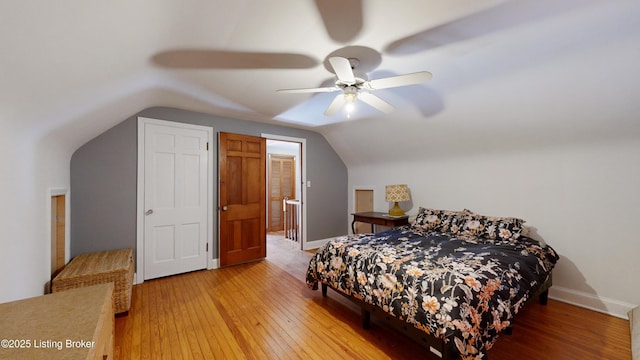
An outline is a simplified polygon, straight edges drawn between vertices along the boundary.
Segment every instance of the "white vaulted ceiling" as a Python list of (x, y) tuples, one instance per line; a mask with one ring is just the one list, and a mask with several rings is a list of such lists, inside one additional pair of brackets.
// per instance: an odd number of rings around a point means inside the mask
[[(499, 137), (520, 146), (535, 138), (550, 142), (589, 140), (592, 136), (638, 136), (637, 114), (640, 77), (640, 27), (637, 21), (640, 10), (639, 1), (555, 0), (486, 0), (322, 1), (276, 0), (272, 1), (186, 0), (88, 1), (84, 0), (26, 1), (9, 0), (1, 2), (0, 113), (3, 131), (30, 134), (60, 133), (72, 150), (130, 115), (149, 106), (170, 106), (241, 119), (275, 122), (314, 129), (325, 135), (348, 165), (395, 160), (394, 143), (402, 143), (404, 156), (428, 145), (434, 155), (482, 146)], [(434, 73), (432, 82), (375, 92), (398, 109), (387, 116), (361, 103), (349, 120), (344, 112), (329, 118), (322, 113), (335, 94), (280, 94), (275, 89), (326, 86), (333, 76), (323, 64), (327, 56), (342, 48), (365, 47), (380, 57), (368, 77), (377, 78), (424, 70)]]

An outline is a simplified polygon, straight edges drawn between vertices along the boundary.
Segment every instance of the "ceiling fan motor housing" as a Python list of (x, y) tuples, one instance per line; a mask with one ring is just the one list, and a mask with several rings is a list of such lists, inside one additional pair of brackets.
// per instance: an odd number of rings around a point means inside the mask
[(346, 82), (342, 80), (341, 80), (336, 77), (335, 84), (338, 87), (344, 90), (346, 87), (350, 86), (354, 86), (358, 88), (360, 88), (368, 81), (368, 77), (366, 74), (355, 71), (354, 72), (354, 82)]

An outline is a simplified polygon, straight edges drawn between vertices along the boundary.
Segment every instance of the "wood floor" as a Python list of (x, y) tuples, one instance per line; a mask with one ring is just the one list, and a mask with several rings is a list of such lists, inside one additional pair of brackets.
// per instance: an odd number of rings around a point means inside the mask
[[(132, 307), (127, 316), (116, 317), (115, 338), (115, 359), (376, 359), (410, 359), (425, 358), (425, 349), (372, 318), (372, 328), (366, 331), (361, 328), (359, 309), (342, 296), (330, 291), (327, 298), (322, 297), (320, 291), (312, 291), (305, 286), (304, 277), (311, 253), (298, 250), (298, 245), (287, 240), (272, 238), (269, 243), (267, 260), (210, 271), (199, 271), (145, 282), (133, 288)], [(549, 299), (547, 307), (532, 303), (519, 313), (512, 335), (502, 335), (488, 354), (491, 360), (512, 359), (631, 359), (629, 322), (624, 320)]]

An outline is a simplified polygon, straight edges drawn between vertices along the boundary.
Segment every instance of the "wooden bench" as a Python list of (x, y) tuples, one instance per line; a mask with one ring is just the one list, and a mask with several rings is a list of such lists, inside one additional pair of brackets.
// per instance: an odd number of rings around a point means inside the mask
[(52, 292), (54, 292), (106, 283), (114, 283), (114, 303), (115, 313), (121, 313), (130, 310), (134, 268), (133, 263), (133, 249), (121, 249), (95, 253), (83, 254), (76, 257), (52, 280)]

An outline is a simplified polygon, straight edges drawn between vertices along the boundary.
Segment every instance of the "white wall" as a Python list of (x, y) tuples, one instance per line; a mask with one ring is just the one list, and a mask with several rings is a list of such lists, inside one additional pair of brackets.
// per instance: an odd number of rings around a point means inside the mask
[(48, 137), (40, 137), (38, 133), (9, 132), (5, 131), (0, 139), (0, 151), (3, 155), (0, 159), (3, 171), (0, 180), (0, 188), (2, 204), (0, 208), (0, 227), (2, 231), (0, 238), (0, 297), (1, 302), (42, 295), (50, 278), (51, 258), (50, 202), (52, 190), (69, 189), (69, 154), (64, 145)]
[[(349, 168), (349, 186), (351, 193), (356, 186), (370, 185), (375, 187), (374, 209), (385, 212), (390, 206), (384, 200), (384, 184), (408, 183), (413, 201), (403, 204), (410, 214), (415, 214), (419, 206), (457, 210), (468, 208), (475, 212), (488, 215), (521, 217), (536, 230), (535, 236), (543, 239), (555, 249), (561, 257), (554, 272), (554, 287), (550, 296), (626, 318), (626, 311), (640, 303), (640, 294), (634, 276), (640, 273), (640, 236), (637, 225), (640, 214), (640, 139), (617, 142), (586, 144), (575, 144), (570, 146), (520, 150), (512, 153), (487, 153), (471, 156), (401, 162), (353, 167)], [(353, 210), (353, 197), (348, 206)]]
[[(0, 115), (0, 227), (0, 303), (44, 294), (46, 284), (50, 279), (50, 210), (51, 190), (68, 190), (67, 203), (72, 195), (70, 187), (70, 156), (80, 145), (136, 112), (154, 103), (172, 104), (185, 96), (181, 93), (168, 91), (143, 77), (136, 77), (127, 82), (119, 83), (111, 89), (111, 96), (95, 93), (95, 100), (67, 106), (65, 110), (40, 115), (33, 118), (24, 113), (13, 113)], [(69, 241), (68, 228), (72, 218), (67, 216), (67, 241)], [(30, 111), (39, 111), (39, 106), (27, 106)], [(202, 108), (195, 103), (194, 108)]]

